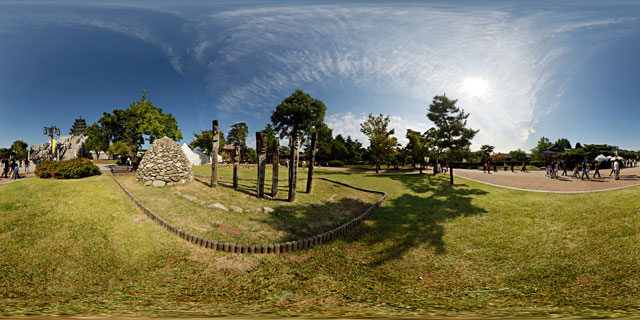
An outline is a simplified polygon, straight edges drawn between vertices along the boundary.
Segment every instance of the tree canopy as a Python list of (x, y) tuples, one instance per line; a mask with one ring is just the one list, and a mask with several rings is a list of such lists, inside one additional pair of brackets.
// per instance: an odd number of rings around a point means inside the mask
[(88, 137), (85, 141), (85, 148), (96, 153), (96, 157), (100, 157), (99, 156), (101, 152), (107, 152), (109, 149), (109, 137), (105, 134), (100, 126), (96, 123), (95, 123), (85, 129), (87, 130), (83, 133)]
[(370, 150), (370, 154), (376, 165), (376, 173), (378, 173), (381, 160), (387, 158), (394, 153), (394, 149), (398, 144), (397, 139), (392, 135), (395, 133), (394, 129), (388, 129), (390, 121), (388, 116), (384, 116), (380, 113), (377, 117), (370, 113), (366, 121), (361, 124), (361, 132), (365, 134), (369, 138), (370, 144), (369, 148)]
[(296, 90), (293, 94), (283, 100), (272, 113), (271, 120), (275, 127), (275, 131), (279, 132), (281, 137), (286, 137), (291, 136), (295, 133), (300, 134), (313, 132), (314, 129), (323, 123), (326, 107), (322, 101), (312, 98), (307, 94), (300, 90)]
[(232, 125), (227, 137), (228, 143), (231, 143), (235, 145), (242, 145), (246, 144), (246, 139), (248, 132), (248, 128), (246, 124), (247, 123), (241, 122), (233, 125)]
[(138, 149), (147, 140), (150, 144), (157, 138), (165, 136), (177, 141), (183, 139), (176, 120), (171, 113), (163, 113), (163, 109), (155, 106), (146, 97), (147, 91), (143, 89), (141, 100), (133, 102), (126, 110), (114, 109), (112, 114), (107, 112), (103, 112), (103, 117), (98, 120), (103, 132), (107, 135), (112, 142), (123, 141), (130, 150), (133, 159)]
[[(427, 117), (436, 125), (436, 143), (440, 148), (448, 151), (450, 163), (454, 161), (456, 156), (465, 148), (471, 144), (471, 140), (478, 131), (466, 127), (469, 114), (456, 106), (457, 100), (451, 100), (445, 95), (434, 97), (429, 107)], [(453, 184), (453, 170), (450, 170), (450, 183)]]
[(565, 148), (566, 149), (572, 149), (572, 146), (568, 139), (564, 138), (560, 138), (554, 143)]
[[(190, 148), (193, 149), (199, 148), (204, 154), (210, 155), (212, 150), (213, 144), (213, 135), (212, 130), (203, 130), (199, 133), (194, 133), (195, 138), (189, 145)], [(222, 152), (225, 146), (225, 142), (224, 133), (221, 131), (219, 131), (219, 148), (218, 152)]]
[[(422, 173), (423, 168), (425, 160), (429, 153), (430, 142), (427, 136), (426, 132), (423, 134), (417, 131), (407, 129), (406, 137), (409, 141), (405, 148), (407, 154), (413, 159), (414, 163), (420, 164), (420, 173)], [(399, 153), (399, 160), (403, 162), (407, 160), (402, 158), (405, 156), (405, 152), (401, 152), (403, 153)]]
[(28, 145), (25, 141), (19, 140), (17, 140), (12, 143), (11, 148), (10, 148), (12, 152), (16, 159), (23, 159), (21, 160), (27, 159), (28, 155)]
[(539, 152), (542, 151), (552, 146), (553, 145), (548, 138), (544, 137), (541, 137), (537, 143), (536, 147), (535, 147), (531, 149), (532, 155), (533, 156), (531, 156), (533, 160), (540, 160), (544, 159), (544, 155)]

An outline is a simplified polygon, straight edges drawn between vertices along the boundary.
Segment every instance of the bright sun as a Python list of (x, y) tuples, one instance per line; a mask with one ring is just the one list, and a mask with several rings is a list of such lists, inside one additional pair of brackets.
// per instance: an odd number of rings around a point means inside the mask
[(470, 77), (465, 79), (464, 79), (462, 83), (462, 87), (463, 91), (473, 97), (478, 96), (482, 96), (487, 93), (488, 89), (488, 85), (487, 81), (486, 81), (481, 78), (474, 78)]

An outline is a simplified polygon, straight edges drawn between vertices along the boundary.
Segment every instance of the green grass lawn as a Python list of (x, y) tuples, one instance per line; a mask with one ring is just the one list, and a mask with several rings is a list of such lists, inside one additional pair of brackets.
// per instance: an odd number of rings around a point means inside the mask
[(367, 188), (389, 192), (389, 198), (356, 232), (324, 246), (280, 256), (260, 255), (234, 255), (198, 248), (177, 238), (139, 213), (109, 177), (101, 176), (72, 181), (30, 179), (0, 186), (0, 311), (2, 315), (51, 314), (211, 315), (215, 314), (360, 316), (437, 315), (473, 316), (478, 315), (541, 316), (576, 315), (591, 316), (640, 315), (640, 208), (637, 200), (640, 187), (589, 194), (541, 194), (502, 189), (456, 178), (456, 187), (443, 186), (448, 177), (424, 175), (367, 174), (318, 171), (319, 175)]
[[(256, 182), (239, 181), (238, 191), (233, 190), (232, 181), (220, 180), (217, 188), (210, 188), (208, 179), (196, 178), (195, 182), (187, 184), (161, 188), (149, 188), (137, 182), (133, 176), (118, 177), (122, 183), (139, 200), (156, 213), (180, 229), (211, 239), (228, 242), (250, 244), (258, 244), (294, 241), (325, 232), (346, 222), (363, 212), (380, 198), (380, 194), (366, 193), (322, 180), (315, 180), (312, 194), (306, 194), (306, 181), (299, 182), (297, 186), (296, 203), (287, 202), (288, 186), (285, 181), (279, 184), (279, 194), (274, 198), (257, 199)], [(242, 213), (231, 211), (221, 211), (207, 207), (215, 203), (219, 203), (229, 208), (234, 205), (243, 209)], [(219, 224), (242, 230), (242, 234), (238, 235), (218, 230)], [(271, 189), (270, 181), (265, 184), (265, 192), (269, 193)], [(263, 213), (264, 206), (276, 210), (270, 213)], [(190, 201), (182, 195), (195, 196), (198, 200)], [(252, 209), (259, 209), (259, 212), (252, 212)]]

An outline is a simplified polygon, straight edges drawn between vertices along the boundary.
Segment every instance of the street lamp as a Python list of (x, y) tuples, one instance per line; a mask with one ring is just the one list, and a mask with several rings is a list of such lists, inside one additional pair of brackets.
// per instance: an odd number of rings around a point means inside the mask
[(52, 127), (44, 127), (43, 133), (51, 138), (51, 143), (52, 147), (51, 152), (51, 157), (53, 157), (54, 149), (56, 153), (56, 159), (59, 160), (57, 156), (57, 149), (55, 148), (54, 135), (56, 135), (60, 136), (60, 129), (55, 126), (50, 126)]

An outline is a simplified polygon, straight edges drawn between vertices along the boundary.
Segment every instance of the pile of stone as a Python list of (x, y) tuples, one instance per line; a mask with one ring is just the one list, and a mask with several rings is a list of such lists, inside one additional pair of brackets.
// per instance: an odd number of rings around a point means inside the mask
[(168, 185), (183, 184), (193, 180), (194, 176), (190, 162), (178, 144), (166, 137), (156, 139), (145, 154), (138, 168), (135, 180), (143, 182), (147, 186), (154, 186), (158, 187)]

